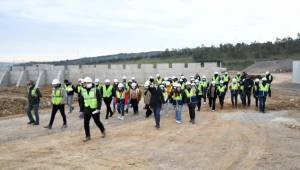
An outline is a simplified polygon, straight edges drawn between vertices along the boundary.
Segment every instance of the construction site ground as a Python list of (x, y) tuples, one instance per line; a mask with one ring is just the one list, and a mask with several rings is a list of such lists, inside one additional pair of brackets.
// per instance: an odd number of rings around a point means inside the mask
[(106, 138), (102, 138), (99, 130), (91, 119), (91, 128), (92, 140), (86, 143), (82, 142), (85, 137), (83, 126), (83, 120), (78, 118), (78, 111), (77, 102), (74, 113), (67, 114), (68, 128), (61, 129), (62, 119), (58, 112), (52, 130), (42, 128), (49, 122), (51, 108), (49, 101), (50, 87), (41, 88), (44, 95), (40, 112), (40, 126), (27, 125), (28, 118), (24, 113), (24, 108), (26, 101), (24, 88), (2, 88), (0, 92), (0, 105), (1, 109), (0, 128), (0, 169), (273, 169), (300, 169), (300, 86), (292, 83), (290, 73), (274, 74), (275, 79), (272, 88), (272, 97), (267, 99), (267, 112), (263, 114), (258, 112), (253, 103), (253, 97), (251, 107), (232, 109), (228, 93), (226, 98), (225, 107), (222, 111), (217, 101), (217, 109), (214, 113), (209, 109), (208, 104), (203, 104), (200, 112), (196, 111), (196, 124), (189, 123), (188, 109), (184, 106), (183, 113), (183, 124), (175, 124), (175, 113), (171, 106), (164, 106), (161, 119), (161, 127), (158, 131), (154, 126), (154, 117), (145, 119), (145, 113), (143, 102), (140, 103), (140, 113), (134, 116), (131, 108), (124, 121), (117, 120), (117, 114), (108, 120), (104, 119), (105, 115), (105, 106), (102, 107), (101, 119), (106, 128), (107, 134)]

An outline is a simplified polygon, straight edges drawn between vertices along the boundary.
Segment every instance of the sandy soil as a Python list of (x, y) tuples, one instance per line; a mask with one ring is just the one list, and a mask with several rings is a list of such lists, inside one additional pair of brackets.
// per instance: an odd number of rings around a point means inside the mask
[(154, 121), (152, 117), (148, 119), (144, 119), (144, 110), (140, 110), (140, 115), (134, 116), (131, 110), (123, 122), (118, 120), (116, 115), (111, 119), (107, 120), (103, 119), (105, 107), (102, 108), (102, 120), (107, 130), (107, 138), (101, 138), (99, 131), (91, 120), (92, 140), (86, 143), (81, 142), (84, 137), (83, 120), (79, 119), (77, 111), (68, 115), (68, 129), (60, 129), (62, 122), (61, 117), (58, 112), (52, 131), (41, 127), (49, 122), (50, 109), (41, 109), (41, 126), (32, 126), (26, 125), (27, 117), (21, 116), (0, 119), (0, 169), (300, 169), (300, 127), (290, 128), (275, 120), (282, 118), (288, 118), (297, 122), (300, 122), (299, 101), (299, 89), (285, 89), (278, 85), (274, 84), (273, 97), (267, 101), (269, 111), (265, 114), (258, 113), (255, 107), (232, 109), (227, 97), (225, 109), (221, 111), (218, 107), (216, 112), (211, 112), (207, 105), (203, 105), (201, 111), (197, 112), (195, 125), (189, 123), (189, 118), (186, 106), (183, 112), (183, 124), (176, 124), (174, 118), (174, 111), (166, 106), (162, 112), (161, 129), (157, 130), (154, 127)]

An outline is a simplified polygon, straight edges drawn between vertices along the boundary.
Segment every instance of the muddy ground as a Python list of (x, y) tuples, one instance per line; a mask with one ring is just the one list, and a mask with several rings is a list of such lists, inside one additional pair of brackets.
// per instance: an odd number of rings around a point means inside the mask
[(190, 124), (187, 110), (184, 106), (183, 117), (183, 124), (176, 124), (174, 118), (174, 112), (171, 107), (166, 106), (162, 112), (161, 129), (155, 130), (153, 117), (145, 119), (141, 103), (139, 115), (134, 116), (131, 109), (124, 121), (117, 120), (117, 114), (108, 120), (103, 119), (105, 107), (102, 108), (101, 118), (107, 130), (107, 138), (101, 138), (99, 131), (91, 120), (92, 141), (85, 143), (81, 142), (84, 137), (83, 120), (79, 119), (77, 111), (67, 115), (68, 121), (68, 129), (61, 129), (62, 121), (58, 112), (52, 131), (41, 127), (49, 122), (50, 114), (50, 108), (41, 109), (41, 126), (31, 126), (26, 124), (28, 118), (23, 115), (4, 117), (0, 118), (0, 169), (300, 169), (300, 101), (299, 97), (300, 88), (290, 83), (290, 74), (276, 75), (277, 79), (273, 86), (273, 97), (267, 99), (268, 112), (264, 114), (258, 113), (255, 107), (232, 109), (227, 97), (224, 111), (219, 109), (219, 104), (216, 112), (211, 112), (207, 104), (202, 106), (201, 111), (196, 113), (196, 125)]

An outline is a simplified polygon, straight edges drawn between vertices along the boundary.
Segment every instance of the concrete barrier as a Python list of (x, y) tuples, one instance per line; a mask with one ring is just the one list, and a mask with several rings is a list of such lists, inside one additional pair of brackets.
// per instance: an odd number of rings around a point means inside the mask
[(111, 80), (116, 79), (121, 80), (124, 75), (129, 79), (134, 76), (138, 82), (143, 82), (147, 80), (150, 76), (155, 76), (158, 72), (162, 77), (171, 76), (176, 76), (178, 77), (182, 74), (188, 77), (197, 73), (201, 75), (199, 76), (206, 75), (209, 79), (214, 71), (223, 72), (227, 70), (224, 68), (218, 67), (217, 63), (161, 63), (159, 64), (110, 64), (106, 65), (102, 64), (98, 65), (76, 65), (60, 66), (41, 64), (42, 65), (22, 66), (12, 66), (9, 70), (0, 72), (1, 74), (0, 85), (11, 85), (15, 84), (18, 86), (24, 85), (27, 80), (31, 80), (36, 81), (37, 86), (46, 84), (50, 84), (54, 78), (58, 78), (61, 82), (62, 80), (67, 79), (75, 84), (79, 78), (83, 78), (87, 76), (91, 77), (92, 79), (99, 78), (102, 83), (106, 78)]

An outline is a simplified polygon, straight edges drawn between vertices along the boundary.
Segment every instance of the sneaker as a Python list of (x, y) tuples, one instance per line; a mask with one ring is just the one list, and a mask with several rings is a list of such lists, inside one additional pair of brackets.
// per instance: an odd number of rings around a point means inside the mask
[(32, 121), (30, 121), (26, 124), (30, 125), (28, 124), (34, 124), (36, 122)]
[(204, 105), (206, 105), (206, 102), (204, 102)]
[(158, 129), (160, 128), (160, 125), (156, 125), (155, 128)]
[(215, 110), (211, 110), (214, 112), (215, 112)]
[(52, 129), (52, 127), (48, 125), (43, 127), (47, 129)]
[(106, 133), (104, 129), (104, 131), (100, 133), (102, 133), (102, 138), (105, 138), (106, 137)]
[(178, 124), (181, 124), (183, 122), (176, 120), (177, 125)]
[(65, 124), (61, 126), (63, 127), (61, 128), (67, 128), (67, 125)]
[(120, 119), (123, 120), (124, 120), (125, 117), (123, 116), (122, 115)]
[(39, 125), (39, 122), (36, 122), (32, 125)]
[(91, 140), (91, 137), (86, 137), (83, 141), (83, 142), (87, 142)]
[(121, 116), (119, 114), (118, 119), (122, 120), (121, 119)]

